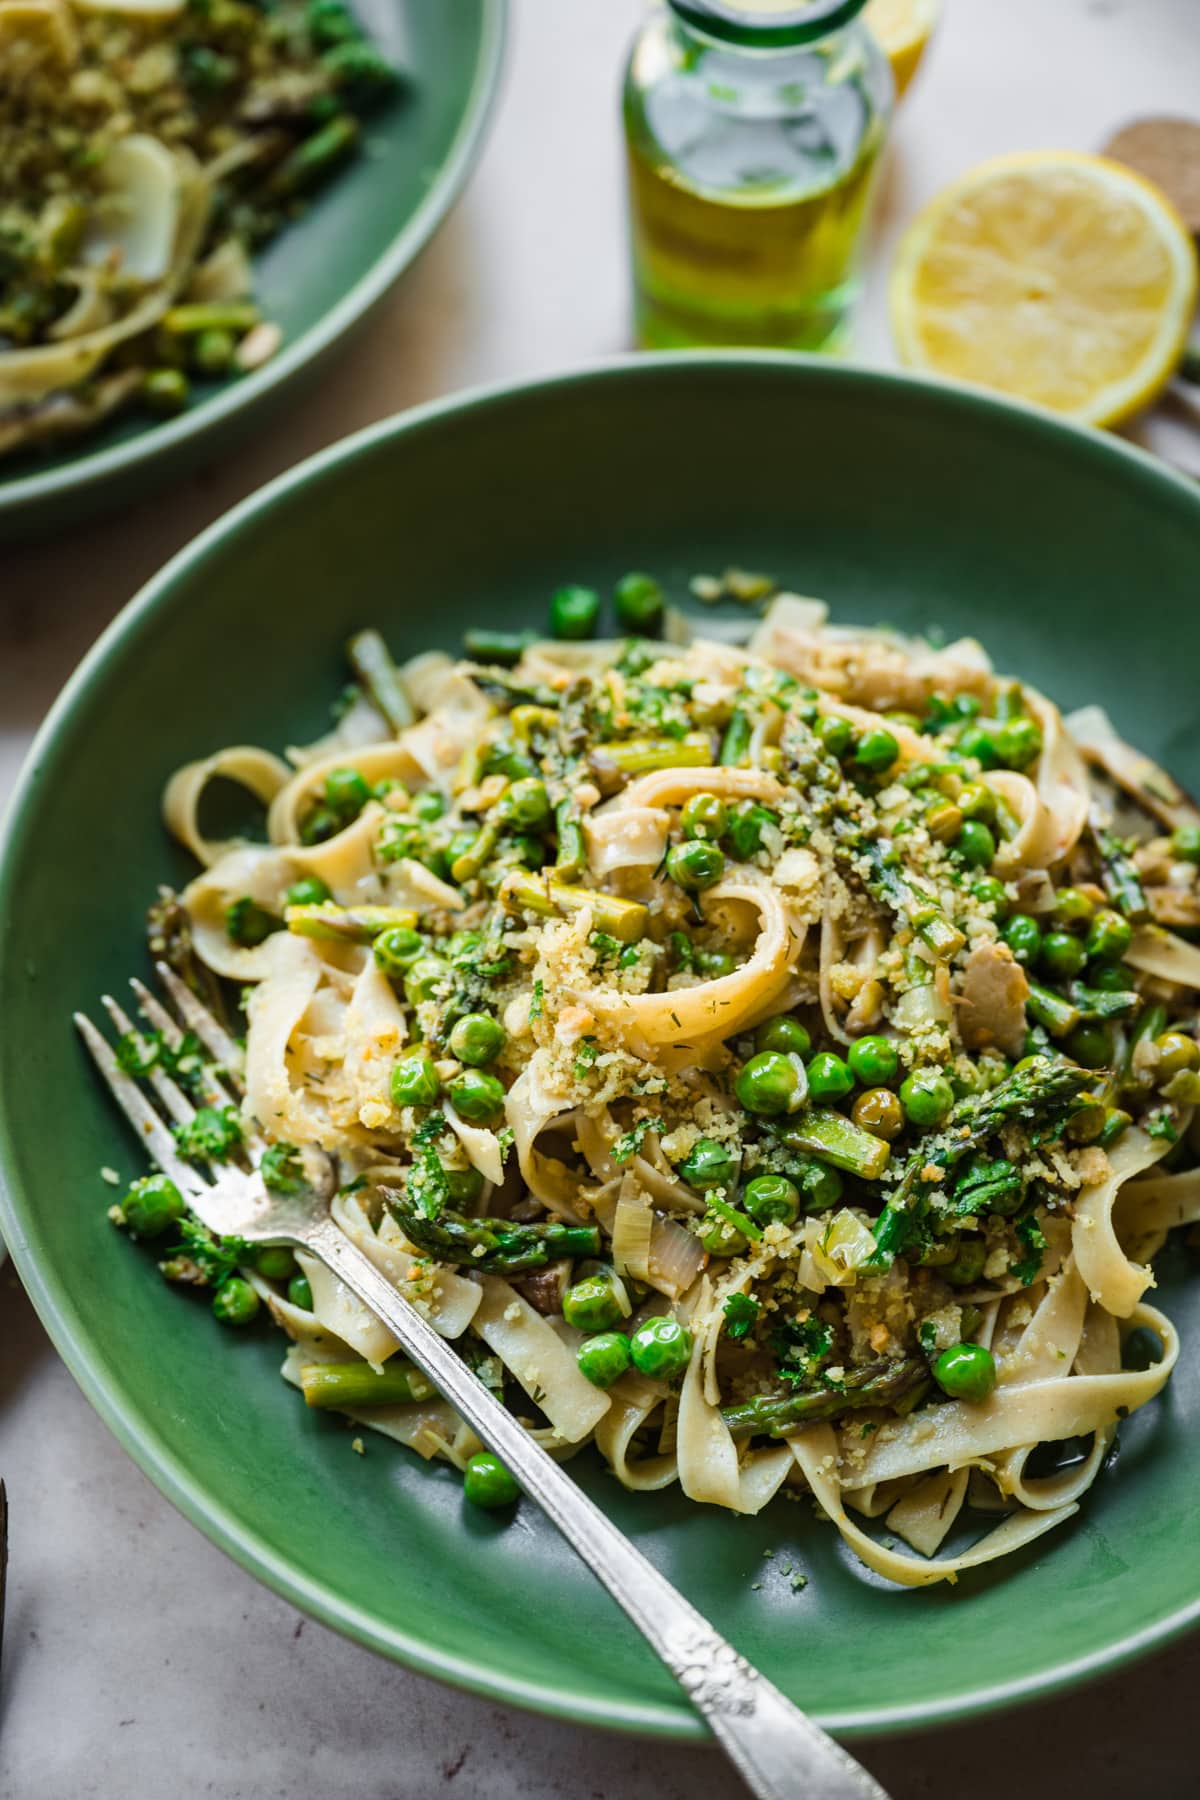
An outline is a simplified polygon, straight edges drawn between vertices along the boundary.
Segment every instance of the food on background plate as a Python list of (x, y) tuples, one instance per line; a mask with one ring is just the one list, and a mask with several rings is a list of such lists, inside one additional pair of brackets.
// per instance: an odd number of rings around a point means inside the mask
[(0, 169), (0, 456), (51, 446), (86, 433), (123, 408), (138, 404), (159, 417), (177, 413), (188, 404), (191, 385), (251, 371), (276, 352), (282, 334), (253, 304), (253, 254), (302, 211), (311, 192), (360, 148), (363, 116), (394, 89), (396, 77), (341, 0), (281, 0), (273, 7), (228, 0), (0, 0)]
[[(1200, 815), (1166, 774), (1121, 741), (1096, 707), (1064, 721), (1048, 698), (992, 668), (981, 646), (831, 626), (821, 603), (777, 593), (746, 646), (691, 634), (650, 575), (631, 573), (614, 593), (619, 638), (600, 639), (601, 598), (583, 586), (553, 596), (552, 637), (470, 632), (465, 662), (432, 652), (397, 667), (373, 630), (349, 645), (356, 681), (329, 736), (284, 758), (241, 744), (182, 768), (166, 786), (165, 820), (203, 869), (179, 896), (163, 890), (150, 912), (150, 947), (245, 1028), (245, 1114), (223, 1100), (195, 1040), (129, 1033), (118, 1056), (134, 1075), (165, 1065), (206, 1105), (177, 1135), (183, 1153), (220, 1171), (252, 1118), (272, 1142), (263, 1170), (271, 1187), (300, 1182), (313, 1148), (337, 1158), (336, 1221), (556, 1455), (594, 1443), (623, 1485), (755, 1514), (777, 1494), (812, 1495), (864, 1562), (892, 1581), (921, 1586), (1007, 1554), (1071, 1518), (1106, 1461), (1122, 1420), (1162, 1392), (1180, 1348), (1170, 1320), (1146, 1302), (1151, 1260), (1171, 1229), (1200, 1219), (1193, 1113), (1199, 1099)], [(212, 1237), (161, 1174), (137, 1181), (112, 1216), (231, 1326), (268, 1315), (291, 1338), (282, 1373), (306, 1398), (464, 1470), (468, 1498), (503, 1506), (514, 1485), (374, 1318), (311, 1256)], [(215, 779), (238, 783), (267, 810), (267, 842), (210, 839), (201, 820), (204, 792)], [(693, 591), (750, 590), (736, 571)]]
[(973, 168), (931, 200), (908, 229), (897, 254), (889, 288), (893, 331), (900, 359), (913, 369), (975, 382), (1096, 426), (1118, 424), (1154, 400), (1180, 361), (1197, 302), (1197, 257), (1190, 233), (1165, 195), (1132, 170), (1102, 158), (1062, 150), (1002, 156)]

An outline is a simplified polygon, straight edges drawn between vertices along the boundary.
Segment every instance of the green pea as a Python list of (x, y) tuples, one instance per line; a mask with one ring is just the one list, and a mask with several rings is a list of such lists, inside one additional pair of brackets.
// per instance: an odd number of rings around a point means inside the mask
[(725, 859), (720, 849), (715, 845), (700, 839), (693, 839), (671, 848), (666, 859), (666, 873), (684, 890), (692, 893), (703, 891), (718, 882), (724, 873)]
[(938, 1268), (937, 1274), (954, 1287), (968, 1287), (973, 1285), (981, 1278), (988, 1254), (987, 1241), (982, 1237), (972, 1236), (961, 1239), (953, 1261)]
[(881, 727), (872, 727), (862, 733), (858, 740), (854, 755), (854, 761), (860, 767), (872, 772), (879, 773), (891, 767), (899, 757), (900, 749), (898, 741), (892, 733)]
[(764, 1226), (776, 1221), (791, 1225), (800, 1213), (800, 1193), (796, 1186), (784, 1176), (768, 1174), (754, 1178), (746, 1185), (742, 1197), (743, 1208), (755, 1222)]
[(846, 1062), (833, 1052), (822, 1052), (813, 1057), (807, 1065), (808, 1084), (810, 1097), (819, 1104), (832, 1104), (849, 1094), (854, 1086), (854, 1077)]
[(600, 596), (595, 590), (582, 586), (570, 585), (559, 589), (553, 594), (550, 604), (550, 632), (553, 637), (568, 640), (584, 640), (595, 636), (600, 607)]
[(164, 1174), (154, 1174), (137, 1179), (132, 1185), (121, 1204), (121, 1210), (128, 1228), (139, 1238), (155, 1238), (180, 1219), (186, 1210), (184, 1201), (175, 1183)]
[(371, 798), (371, 790), (364, 778), (358, 771), (350, 767), (340, 767), (329, 772), (325, 779), (324, 796), (327, 806), (341, 818), (355, 818)]
[(212, 377), (217, 377), (227, 372), (232, 364), (237, 345), (233, 334), (224, 329), (211, 329), (197, 333), (191, 348), (191, 360), (198, 373)]
[(860, 1092), (851, 1111), (852, 1122), (867, 1132), (890, 1141), (899, 1135), (904, 1126), (904, 1116), (901, 1104), (895, 1093), (888, 1087), (873, 1087)]
[(427, 1106), (435, 1104), (441, 1093), (441, 1082), (434, 1064), (427, 1051), (418, 1049), (410, 1052), (393, 1067), (390, 1080), (391, 1097), (397, 1106)]
[(187, 408), (190, 397), (190, 384), (186, 375), (180, 368), (160, 367), (148, 371), (142, 380), (141, 399), (148, 411), (160, 418), (175, 417)]
[(577, 1329), (589, 1332), (605, 1332), (617, 1325), (626, 1314), (616, 1291), (612, 1271), (603, 1271), (584, 1278), (568, 1288), (563, 1298), (562, 1311), (567, 1324)]
[(464, 1169), (448, 1168), (442, 1165), (448, 1199), (456, 1209), (472, 1206), (479, 1200), (484, 1184), (484, 1177), (473, 1165)]
[(1154, 1039), (1154, 1046), (1158, 1053), (1156, 1073), (1159, 1082), (1168, 1081), (1177, 1073), (1194, 1071), (1200, 1068), (1200, 1047), (1193, 1038), (1180, 1031), (1167, 1031)]
[(442, 795), (435, 789), (430, 789), (417, 794), (412, 802), (412, 812), (421, 822), (431, 823), (441, 818), (446, 810), (446, 803)]
[(1025, 770), (1041, 755), (1043, 744), (1041, 733), (1034, 721), (1028, 718), (1016, 718), (1002, 724), (995, 733), (995, 746), (997, 758), (1001, 765), (1014, 770)]
[(259, 1295), (248, 1282), (239, 1276), (230, 1275), (217, 1288), (212, 1301), (212, 1310), (215, 1317), (223, 1323), (235, 1326), (243, 1326), (251, 1323), (260, 1311)]
[(992, 876), (983, 876), (971, 884), (970, 892), (981, 904), (990, 910), (998, 923), (1002, 923), (1008, 916), (1010, 903), (1004, 883)]
[(453, 1055), (463, 1062), (478, 1067), (493, 1061), (506, 1043), (506, 1034), (499, 1022), (485, 1013), (472, 1013), (464, 1016), (454, 1025), (448, 1044)]
[(632, 1362), (639, 1372), (651, 1379), (670, 1381), (686, 1369), (691, 1355), (692, 1339), (690, 1331), (670, 1313), (646, 1320), (633, 1332), (629, 1340)]
[[(717, 979), (734, 972), (738, 965), (732, 955), (726, 952), (717, 952), (698, 950), (694, 952), (697, 971), (711, 979)], [(628, 950), (622, 956), (628, 955)]]
[(838, 1204), (844, 1191), (843, 1177), (837, 1169), (815, 1157), (806, 1155), (792, 1158), (786, 1165), (786, 1173), (800, 1191), (802, 1208), (808, 1213), (825, 1213)]
[(299, 879), (288, 888), (284, 897), (286, 906), (302, 906), (322, 904), (331, 898), (331, 891), (319, 877), (307, 876)]
[(321, 805), (312, 809), (305, 817), (301, 826), (300, 837), (302, 844), (309, 846), (322, 842), (334, 835), (341, 829), (342, 822), (336, 813), (326, 806)]
[(630, 572), (618, 582), (614, 591), (614, 600), (617, 619), (622, 629), (635, 634), (648, 634), (658, 628), (664, 612), (665, 600), (662, 588), (652, 576), (639, 572)]
[(811, 1036), (806, 1027), (792, 1015), (779, 1015), (760, 1024), (755, 1033), (755, 1045), (757, 1050), (797, 1055), (802, 1058), (807, 1057), (811, 1049)]
[(502, 803), (505, 817), (525, 829), (540, 830), (549, 823), (551, 816), (551, 807), (545, 783), (536, 778), (524, 778), (513, 783), (505, 795)]
[(953, 1398), (978, 1403), (985, 1401), (996, 1386), (996, 1366), (992, 1354), (986, 1347), (973, 1343), (959, 1343), (942, 1352), (933, 1364), (934, 1378), (946, 1394)]
[(630, 1369), (632, 1360), (628, 1338), (619, 1331), (606, 1331), (592, 1336), (579, 1346), (576, 1353), (578, 1368), (588, 1381), (600, 1388), (608, 1388)]
[(465, 1498), (473, 1504), (489, 1510), (504, 1507), (516, 1501), (520, 1494), (519, 1486), (505, 1465), (491, 1451), (480, 1451), (470, 1458), (465, 1468), (463, 1489)]
[(1133, 973), (1122, 963), (1105, 963), (1089, 969), (1086, 977), (1089, 987), (1104, 992), (1121, 992), (1133, 990), (1135, 984)]
[(931, 1069), (915, 1070), (906, 1077), (900, 1089), (900, 1098), (906, 1115), (911, 1122), (923, 1128), (935, 1126), (943, 1120), (953, 1107), (954, 1097), (949, 1081), (938, 1071)]
[(956, 802), (965, 820), (977, 821), (989, 825), (994, 822), (996, 807), (995, 796), (991, 789), (981, 782), (968, 782), (963, 784)]
[(1101, 907), (1094, 915), (1089, 926), (1086, 941), (1087, 956), (1106, 963), (1120, 962), (1132, 942), (1133, 928), (1129, 921), (1113, 909)]
[(957, 747), (962, 756), (974, 758), (987, 770), (999, 766), (1000, 757), (996, 741), (991, 730), (979, 723), (970, 723), (960, 732), (957, 739)]
[(787, 1112), (800, 1101), (804, 1090), (801, 1077), (789, 1056), (774, 1052), (764, 1052), (753, 1057), (744, 1065), (735, 1082), (735, 1094), (741, 1105), (751, 1112), (763, 1116), (774, 1116)]
[(771, 810), (756, 803), (750, 803), (736, 810), (730, 819), (727, 836), (733, 853), (738, 860), (748, 861), (763, 848), (763, 834), (766, 829), (779, 826), (779, 816)]
[(964, 824), (954, 845), (955, 852), (970, 868), (988, 868), (995, 857), (997, 848), (995, 836), (990, 828), (981, 822), (969, 820)]
[(701, 1137), (678, 1167), (679, 1175), (690, 1185), (702, 1191), (714, 1188), (730, 1188), (736, 1179), (738, 1160), (726, 1146), (709, 1138)]
[(294, 1274), (296, 1266), (293, 1252), (289, 1246), (265, 1246), (256, 1252), (254, 1259), (256, 1271), (266, 1279), (276, 1281), (287, 1281)]
[(457, 1113), (470, 1124), (491, 1125), (505, 1107), (506, 1092), (503, 1083), (494, 1076), (475, 1069), (466, 1069), (449, 1084), (448, 1096)]
[(1016, 961), (1024, 967), (1033, 966), (1040, 954), (1043, 940), (1041, 928), (1033, 917), (1019, 912), (1008, 920), (1001, 933), (1003, 940), (1010, 948)]
[(409, 1003), (414, 1004), (434, 998), (451, 973), (450, 965), (439, 957), (422, 954), (412, 961), (404, 975), (404, 991)]
[(1084, 1022), (1074, 1028), (1066, 1037), (1063, 1047), (1067, 1055), (1083, 1067), (1089, 1069), (1101, 1069), (1110, 1063), (1113, 1052), (1113, 1041), (1111, 1029), (1102, 1022)]
[(816, 735), (828, 753), (840, 761), (847, 754), (853, 742), (854, 735), (850, 722), (837, 715), (827, 714), (818, 718), (813, 729)]
[(1080, 889), (1072, 886), (1065, 886), (1056, 892), (1052, 923), (1063, 929), (1073, 929), (1086, 925), (1092, 918), (1096, 910), (1094, 903), (1088, 895)]
[(289, 1303), (301, 1310), (312, 1312), (313, 1308), (313, 1296), (310, 1282), (304, 1274), (300, 1273), (293, 1276), (287, 1286), (287, 1298)]
[(899, 1057), (897, 1048), (893, 1041), (881, 1035), (869, 1035), (858, 1039), (849, 1046), (846, 1059), (854, 1077), (866, 1086), (884, 1085), (894, 1079), (899, 1067)]
[(1041, 964), (1047, 973), (1059, 978), (1070, 978), (1080, 974), (1087, 960), (1086, 950), (1080, 939), (1068, 931), (1052, 930), (1046, 934), (1042, 944)]
[(225, 911), (226, 932), (232, 942), (242, 948), (253, 948), (262, 944), (266, 939), (280, 928), (281, 919), (248, 897), (242, 897), (230, 904)]
[(703, 1247), (710, 1255), (729, 1258), (740, 1255), (747, 1249), (747, 1239), (731, 1222), (714, 1212), (704, 1214), (697, 1234)]
[(381, 970), (391, 978), (400, 979), (404, 978), (417, 961), (425, 956), (425, 944), (420, 934), (410, 927), (395, 926), (382, 931), (374, 940), (373, 949), (374, 960)]
[(726, 803), (718, 796), (708, 793), (693, 795), (683, 807), (681, 813), (681, 827), (686, 838), (717, 839), (725, 832), (728, 822), (728, 809)]
[(1170, 838), (1170, 849), (1173, 857), (1179, 860), (1200, 864), (1200, 825), (1184, 825), (1175, 829)]

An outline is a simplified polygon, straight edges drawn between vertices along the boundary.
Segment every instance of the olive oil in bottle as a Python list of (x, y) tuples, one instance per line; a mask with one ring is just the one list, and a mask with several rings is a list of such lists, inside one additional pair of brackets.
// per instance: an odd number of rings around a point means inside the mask
[(723, 345), (835, 351), (844, 344), (858, 287), (859, 254), (892, 102), (891, 68), (858, 14), (865, 0), (669, 0), (638, 35), (629, 62), (624, 93), (637, 339), (646, 349)]

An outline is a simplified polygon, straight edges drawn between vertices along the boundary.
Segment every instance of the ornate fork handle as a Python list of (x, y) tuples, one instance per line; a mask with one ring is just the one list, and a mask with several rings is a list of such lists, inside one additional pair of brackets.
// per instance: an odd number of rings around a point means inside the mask
[(541, 1507), (648, 1640), (706, 1720), (754, 1794), (774, 1800), (888, 1800), (873, 1778), (757, 1671), (692, 1607), (533, 1439), (331, 1219), (324, 1218), (296, 1233), (302, 1246), (318, 1257), (384, 1322), (412, 1360), (428, 1374), (447, 1400), (499, 1455), (527, 1493)]

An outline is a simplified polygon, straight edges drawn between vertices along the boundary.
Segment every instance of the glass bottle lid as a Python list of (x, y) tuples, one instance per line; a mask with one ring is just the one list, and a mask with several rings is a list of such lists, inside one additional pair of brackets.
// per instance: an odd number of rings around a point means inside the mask
[(753, 48), (786, 47), (820, 39), (848, 24), (862, 9), (867, 0), (777, 0), (667, 0), (672, 9), (689, 24), (712, 38)]

